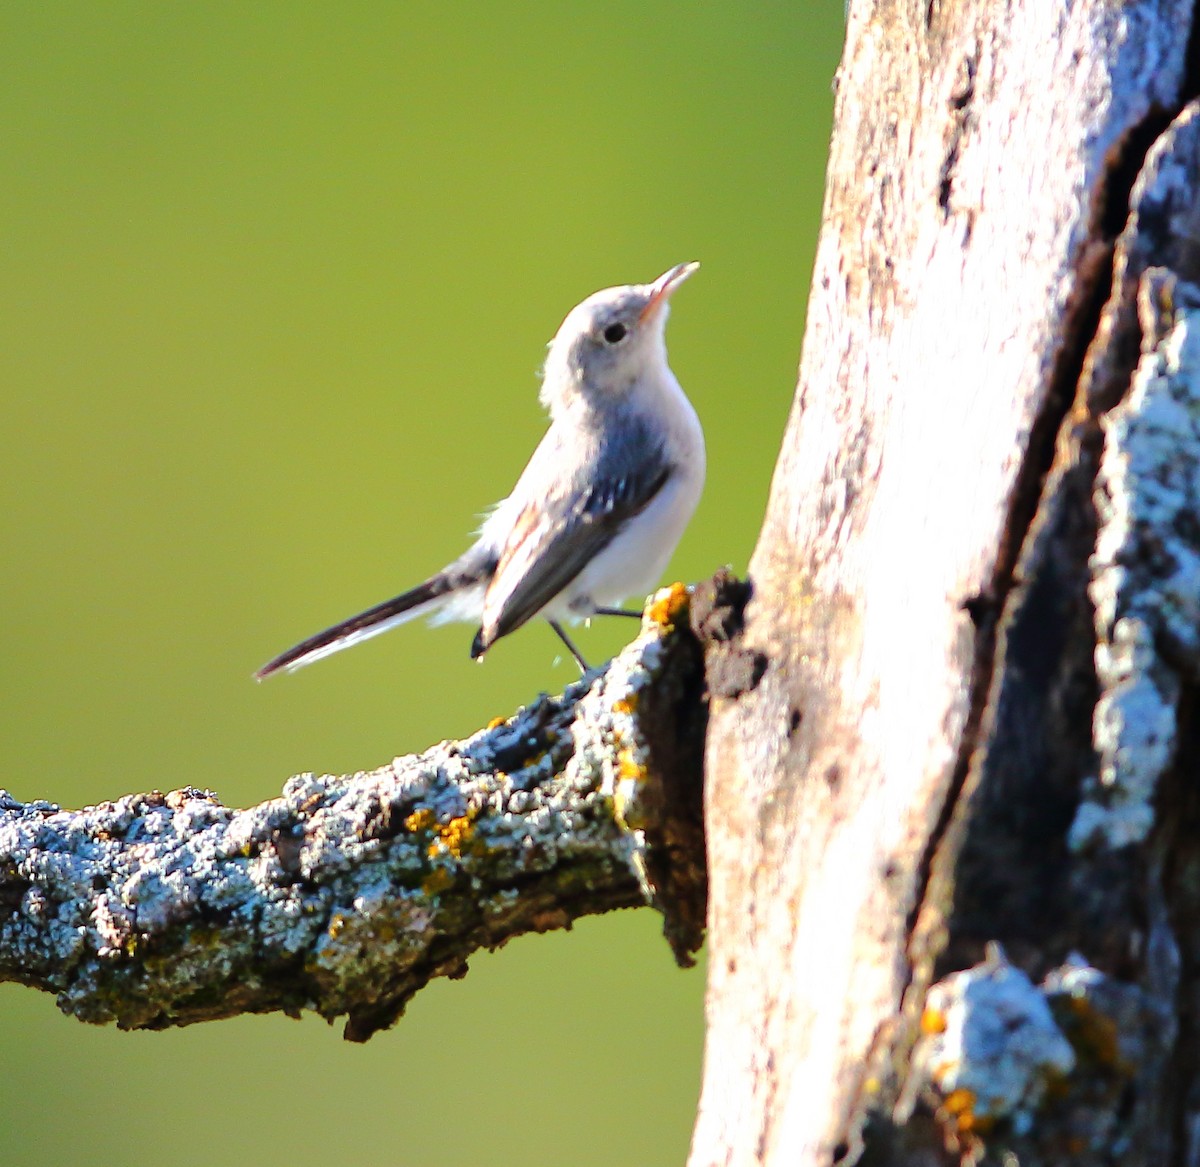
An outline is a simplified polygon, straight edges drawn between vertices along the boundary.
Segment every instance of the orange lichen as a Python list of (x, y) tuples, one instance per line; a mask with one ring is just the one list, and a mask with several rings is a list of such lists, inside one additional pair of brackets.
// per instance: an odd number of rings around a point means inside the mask
[(507, 719), (502, 716), (498, 716), (491, 719), (488, 723), (486, 729), (491, 730), (505, 724)]
[(617, 753), (617, 779), (612, 795), (614, 817), (625, 830), (640, 830), (646, 827), (647, 809), (641, 796), (647, 775), (644, 765), (640, 763), (634, 750), (627, 746), (620, 746)]
[(965, 1088), (959, 1088), (950, 1092), (943, 1101), (943, 1106), (947, 1112), (953, 1115), (960, 1115), (973, 1109), (976, 1102), (976, 1095), (972, 1090)]
[(472, 808), (467, 814), (452, 819), (438, 830), (439, 835), (442, 843), (454, 858), (458, 859), (462, 857), (462, 849), (465, 843), (470, 839), (473, 828), (472, 824), (477, 812)]
[(470, 839), (473, 829), (472, 825), (478, 813), (477, 808), (470, 808), (464, 815), (453, 817), (445, 823), (439, 823), (433, 811), (428, 808), (421, 808), (411, 813), (404, 821), (408, 830), (413, 833), (428, 831), (436, 835), (427, 848), (428, 858), (435, 859), (443, 849), (456, 859), (461, 859), (464, 847)]
[(669, 629), (687, 608), (690, 596), (686, 585), (680, 582), (674, 582), (650, 604), (645, 615), (660, 628)]
[(923, 1035), (930, 1036), (945, 1032), (947, 1025), (945, 1014), (940, 1010), (928, 1006), (922, 1013), (920, 1021), (920, 1030)]
[(618, 777), (622, 780), (639, 782), (644, 780), (646, 775), (644, 766), (639, 762), (635, 753), (630, 747), (625, 746), (618, 751)]
[(639, 693), (633, 692), (627, 696), (616, 701), (613, 706), (613, 711), (620, 714), (629, 715), (635, 714), (638, 708), (639, 700)]
[(955, 1125), (960, 1132), (967, 1132), (976, 1128), (978, 1122), (973, 1109), (977, 1100), (975, 1094), (971, 1089), (960, 1088), (950, 1092), (943, 1100), (942, 1108), (953, 1120)]
[(413, 812), (405, 818), (404, 823), (407, 830), (412, 833), (433, 829), (436, 824), (436, 817), (433, 811), (427, 808), (422, 808)]

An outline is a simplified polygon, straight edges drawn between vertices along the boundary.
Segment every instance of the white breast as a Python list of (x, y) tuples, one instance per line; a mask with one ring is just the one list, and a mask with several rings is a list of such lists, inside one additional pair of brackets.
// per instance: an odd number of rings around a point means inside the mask
[(702, 428), (691, 404), (668, 369), (659, 386), (659, 416), (666, 424), (668, 454), (677, 470), (647, 508), (629, 521), (617, 536), (584, 569), (567, 588), (543, 612), (551, 618), (583, 619), (597, 607), (613, 606), (630, 597), (642, 600), (658, 583), (701, 497), (706, 473), (706, 454)]

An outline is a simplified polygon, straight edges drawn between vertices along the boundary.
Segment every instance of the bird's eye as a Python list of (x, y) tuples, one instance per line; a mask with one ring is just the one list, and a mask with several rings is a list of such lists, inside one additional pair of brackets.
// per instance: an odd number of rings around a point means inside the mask
[(614, 345), (620, 342), (627, 335), (627, 329), (625, 325), (619, 322), (611, 324), (604, 329), (603, 336), (606, 342)]

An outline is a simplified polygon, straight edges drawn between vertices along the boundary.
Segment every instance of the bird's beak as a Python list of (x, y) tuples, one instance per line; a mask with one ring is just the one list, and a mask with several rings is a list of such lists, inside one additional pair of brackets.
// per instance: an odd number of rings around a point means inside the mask
[(639, 321), (644, 322), (651, 318), (664, 306), (676, 287), (685, 280), (699, 268), (699, 262), (690, 262), (677, 265), (661, 275), (651, 286), (650, 297), (640, 314)]

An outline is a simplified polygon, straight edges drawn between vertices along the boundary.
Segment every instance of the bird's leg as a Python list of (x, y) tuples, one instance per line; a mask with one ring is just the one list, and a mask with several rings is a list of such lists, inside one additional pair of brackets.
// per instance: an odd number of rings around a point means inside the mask
[(619, 616), (640, 619), (643, 614), (641, 610), (635, 610), (622, 608), (602, 607), (597, 607), (593, 609), (593, 614), (607, 616)]
[(565, 645), (584, 674), (588, 673), (589, 667), (582, 655), (568, 636), (559, 622), (551, 619), (547, 622)]

